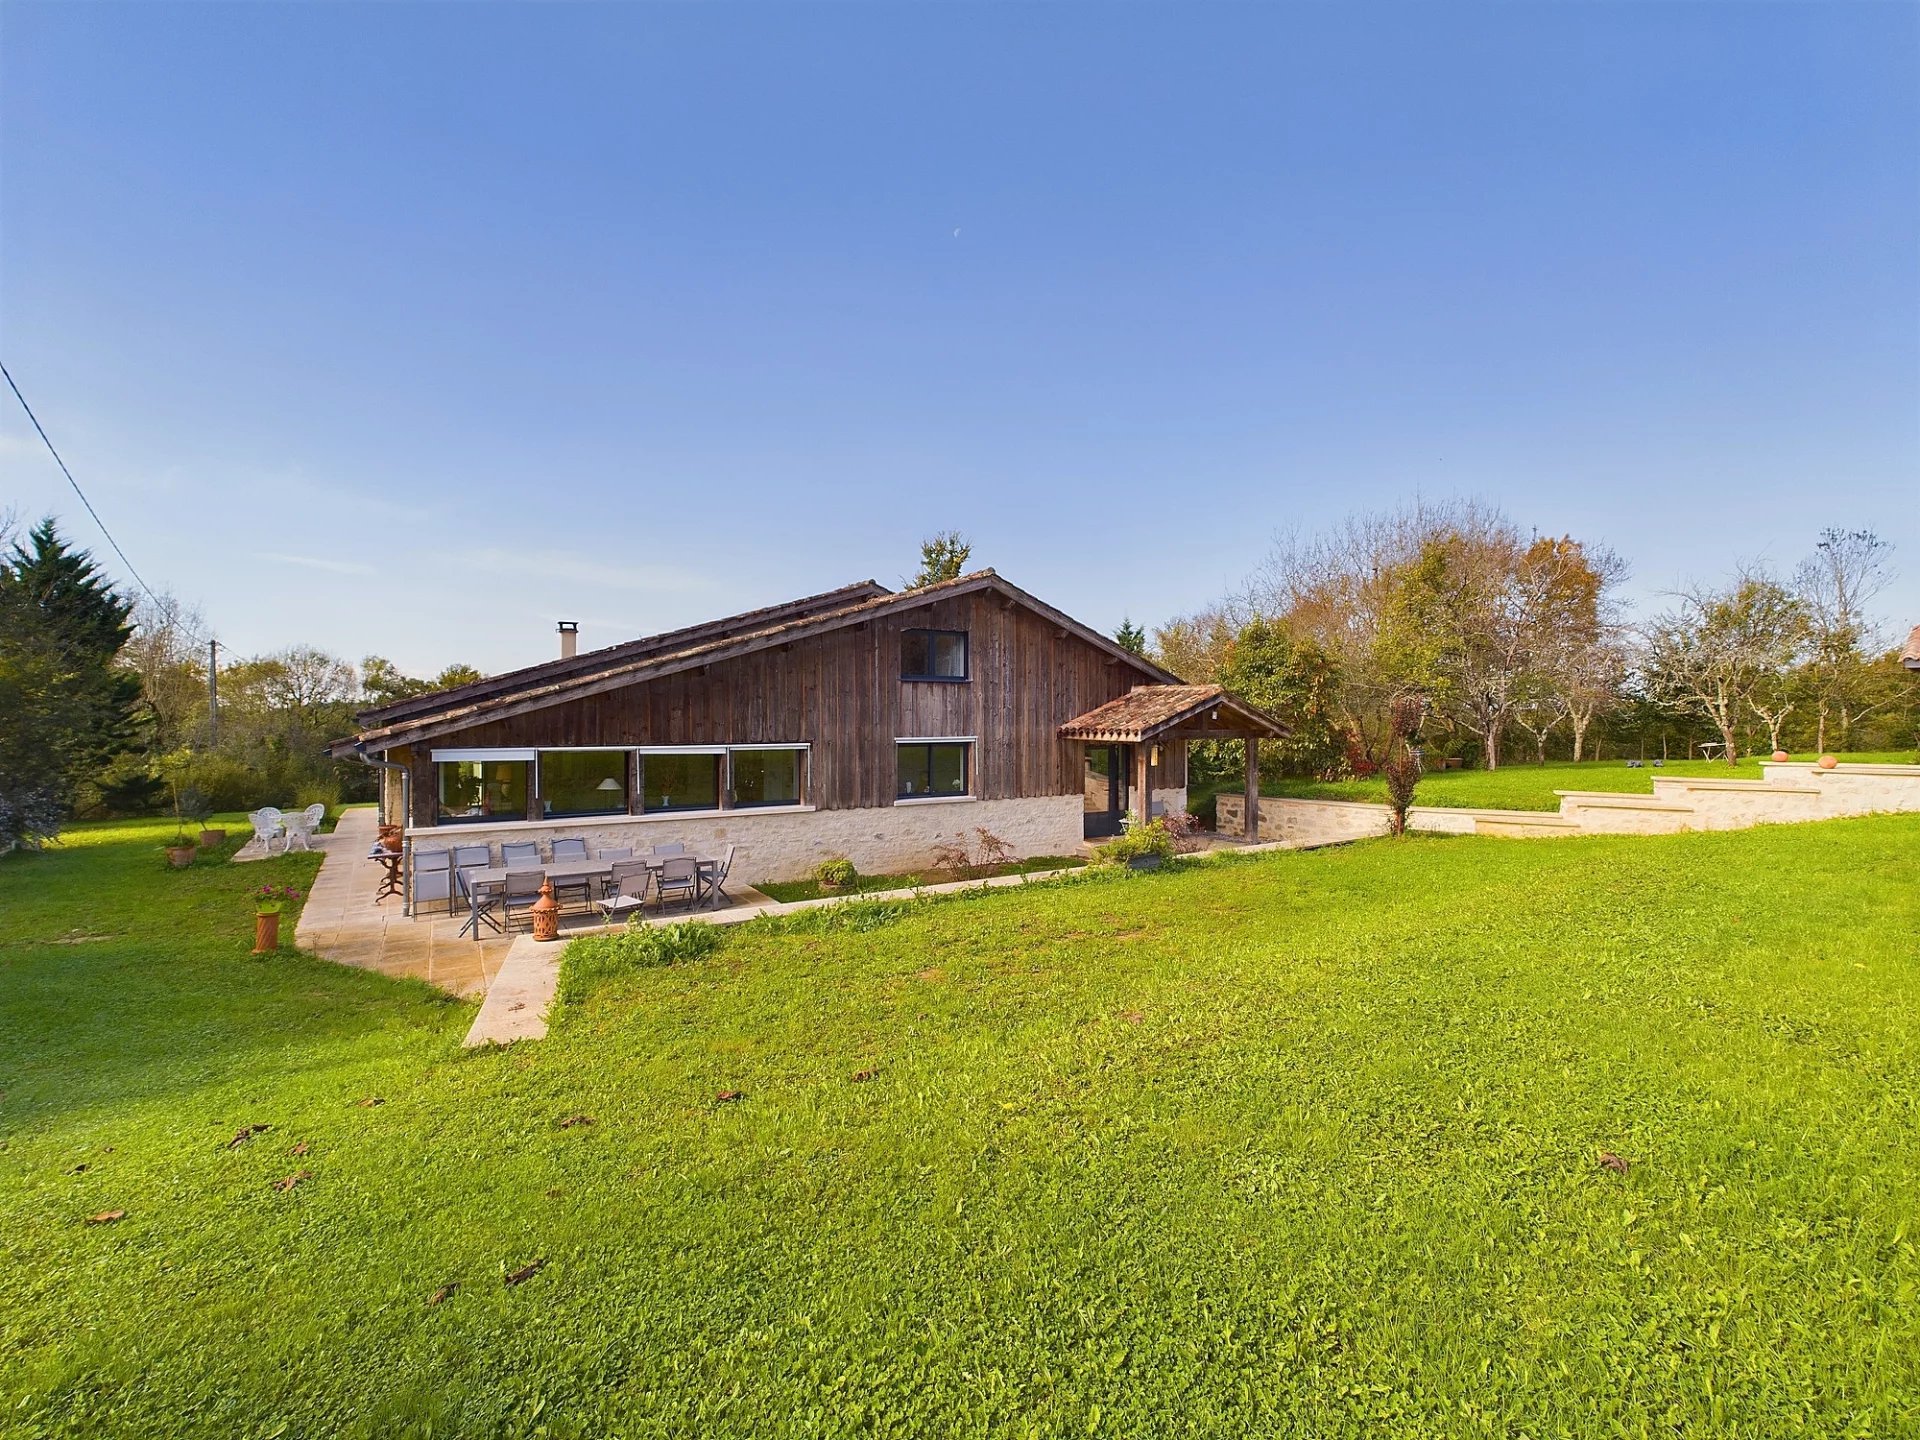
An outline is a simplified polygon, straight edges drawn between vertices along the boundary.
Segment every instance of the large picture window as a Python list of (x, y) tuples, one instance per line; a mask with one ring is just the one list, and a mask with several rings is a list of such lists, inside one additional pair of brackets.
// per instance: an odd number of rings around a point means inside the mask
[(724, 757), (717, 753), (646, 753), (641, 757), (643, 810), (647, 812), (719, 809), (721, 763)]
[(552, 818), (626, 812), (628, 805), (627, 769), (628, 752), (621, 750), (569, 751), (542, 751), (539, 757), (539, 784), (545, 814)]
[(437, 762), (437, 823), (454, 823), (526, 820), (531, 762), (517, 760), (466, 760)]
[(743, 808), (802, 804), (804, 795), (804, 774), (807, 752), (804, 748), (760, 749), (732, 750), (730, 757), (734, 807)]
[(969, 793), (971, 743), (948, 741), (920, 742), (900, 742), (897, 746), (897, 799), (908, 799), (964, 796)]
[(966, 631), (922, 629), (910, 629), (902, 632), (901, 653), (901, 679), (908, 680), (965, 681), (968, 677), (968, 635)]

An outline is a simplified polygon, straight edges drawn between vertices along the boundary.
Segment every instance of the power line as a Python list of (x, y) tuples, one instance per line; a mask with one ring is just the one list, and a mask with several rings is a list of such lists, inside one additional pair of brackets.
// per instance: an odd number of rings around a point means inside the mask
[(45, 445), (85, 508), (135, 581), (156, 605), (165, 608), (159, 597), (141, 576), (84, 493), (38, 420), (4, 363), (0, 361), (0, 371)]

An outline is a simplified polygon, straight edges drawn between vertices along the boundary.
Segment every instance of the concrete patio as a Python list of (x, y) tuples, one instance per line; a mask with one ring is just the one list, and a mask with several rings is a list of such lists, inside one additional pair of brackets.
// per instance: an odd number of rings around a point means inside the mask
[(345, 810), (334, 832), (314, 837), (314, 845), (327, 855), (302, 910), (295, 935), (296, 944), (327, 959), (389, 975), (420, 978), (460, 996), (481, 995), (493, 981), (513, 939), (491, 934), (477, 942), (458, 934), (462, 917), (441, 912), (408, 918), (397, 894), (375, 902), (385, 869), (367, 857), (377, 838), (377, 815), (372, 806)]

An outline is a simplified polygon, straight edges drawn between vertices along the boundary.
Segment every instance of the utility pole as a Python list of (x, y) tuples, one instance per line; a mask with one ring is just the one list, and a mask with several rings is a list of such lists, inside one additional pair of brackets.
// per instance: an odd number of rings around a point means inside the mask
[(209, 639), (208, 687), (209, 709), (209, 745), (217, 744), (218, 736), (218, 709), (217, 658), (219, 646), (217, 640)]

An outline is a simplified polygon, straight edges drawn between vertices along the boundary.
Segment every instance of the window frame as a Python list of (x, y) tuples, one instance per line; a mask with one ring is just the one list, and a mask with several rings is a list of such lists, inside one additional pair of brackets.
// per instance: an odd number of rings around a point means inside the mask
[[(727, 747), (724, 791), (727, 808), (742, 810), (790, 809), (807, 805), (811, 778), (811, 743), (754, 743)], [(744, 753), (764, 753), (769, 752), (795, 752), (799, 753), (797, 796), (792, 800), (760, 801), (741, 802), (737, 797), (734, 755)]]
[[(896, 737), (895, 743), (896, 804), (939, 803), (974, 799), (976, 780), (975, 755), (977, 736), (938, 736), (934, 737)], [(932, 789), (932, 749), (945, 746), (958, 747), (962, 753), (962, 790), (957, 792), (934, 793)], [(925, 793), (902, 792), (899, 788), (900, 751), (904, 749), (921, 749), (927, 752), (925, 772), (929, 788)]]
[(959, 638), (961, 649), (961, 672), (956, 675), (932, 673), (909, 673), (906, 669), (906, 659), (902, 653), (900, 678), (902, 682), (963, 684), (971, 681), (971, 651), (970, 632), (966, 629), (914, 626), (903, 628), (900, 634), (902, 646), (909, 635), (922, 635), (928, 637), (926, 649), (929, 665), (934, 662), (936, 652), (931, 637), (950, 636)]
[[(538, 758), (535, 749), (519, 747), (494, 748), (454, 748), (429, 751), (429, 761), (434, 767), (434, 828), (463, 825), (480, 825), (524, 822), (531, 797), (538, 794)], [(518, 815), (491, 814), (459, 815), (449, 813), (443, 809), (444, 791), (442, 765), (478, 765), (488, 764), (522, 764), (526, 770), (522, 784), (523, 804)], [(484, 793), (485, 779), (480, 782)]]
[[(542, 818), (549, 820), (574, 819), (593, 819), (631, 814), (632, 799), (633, 749), (629, 746), (564, 746), (543, 748), (536, 753), (533, 772), (534, 794), (540, 803)], [(619, 755), (622, 759), (621, 789), (618, 808), (591, 810), (557, 810), (549, 807), (543, 756), (559, 754)]]
[[(633, 748), (638, 760), (638, 774), (634, 794), (639, 806), (637, 815), (714, 814), (724, 811), (730, 773), (726, 746), (644, 746)], [(703, 756), (712, 760), (715, 766), (715, 787), (713, 803), (652, 807), (647, 804), (648, 790), (648, 758), (674, 758)]]

